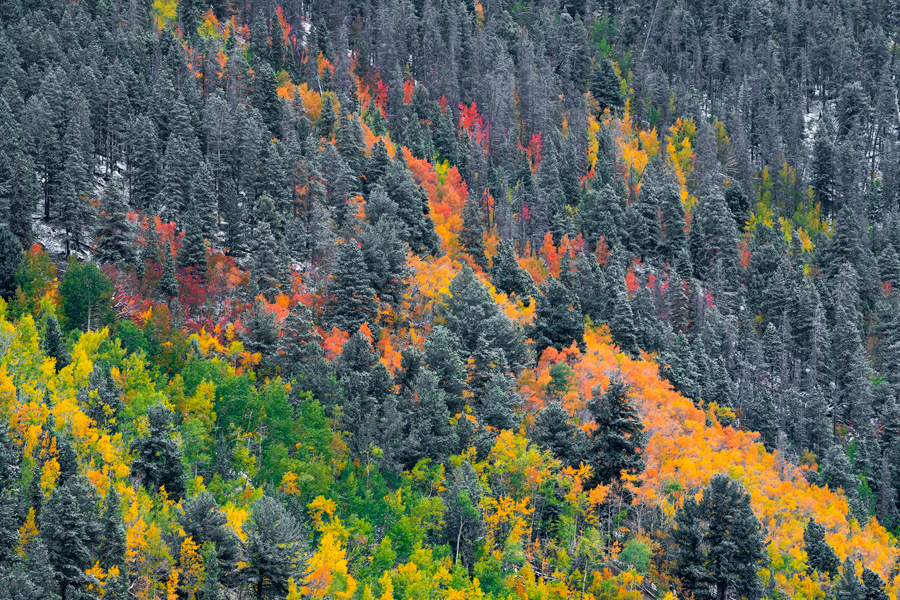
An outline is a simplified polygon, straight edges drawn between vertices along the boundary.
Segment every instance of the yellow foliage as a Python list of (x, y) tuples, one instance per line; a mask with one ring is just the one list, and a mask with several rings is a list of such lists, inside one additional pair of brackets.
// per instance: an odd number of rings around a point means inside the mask
[(171, 28), (177, 21), (177, 16), (178, 0), (153, 0), (152, 11), (154, 21), (160, 33), (164, 28)]
[(16, 548), (16, 552), (23, 558), (27, 558), (26, 547), (38, 536), (38, 528), (36, 522), (35, 511), (32, 506), (25, 521), (19, 530), (19, 542)]

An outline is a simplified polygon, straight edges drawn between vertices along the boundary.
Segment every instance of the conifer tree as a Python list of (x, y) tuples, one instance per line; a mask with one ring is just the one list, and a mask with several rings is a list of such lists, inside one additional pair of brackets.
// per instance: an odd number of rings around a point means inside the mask
[(98, 558), (101, 566), (107, 571), (114, 565), (121, 570), (125, 569), (126, 554), (126, 537), (122, 519), (119, 494), (111, 484), (105, 501), (103, 513), (100, 522), (100, 543), (98, 551)]
[(610, 60), (604, 57), (597, 60), (591, 72), (590, 81), (590, 91), (592, 96), (598, 103), (601, 111), (608, 108), (614, 111), (625, 103), (621, 93), (619, 77), (615, 73), (615, 68)]
[(130, 265), (134, 260), (134, 252), (132, 248), (132, 241), (131, 226), (127, 218), (128, 206), (118, 181), (112, 179), (101, 197), (101, 209), (100, 226), (97, 231), (96, 258), (98, 262), (119, 265)]
[(183, 241), (178, 253), (178, 266), (184, 269), (192, 268), (203, 278), (207, 268), (207, 253), (202, 223), (196, 207), (192, 206), (188, 211), (185, 226), (185, 233)]
[(575, 427), (570, 421), (569, 414), (558, 400), (549, 403), (540, 412), (535, 421), (535, 434), (533, 439), (544, 449), (550, 452), (565, 465), (577, 466), (582, 459), (582, 448), (583, 442), (580, 438)]
[(313, 327), (313, 321), (311, 312), (305, 304), (298, 302), (292, 309), (284, 321), (277, 347), (277, 360), (281, 366), (282, 372), (288, 375), (296, 372), (301, 363), (324, 356), (320, 345), (321, 337)]
[(171, 249), (171, 245), (167, 242), (164, 254), (163, 269), (162, 276), (158, 284), (157, 289), (160, 295), (167, 300), (172, 300), (179, 294), (179, 283), (176, 277), (175, 262)]
[(56, 572), (59, 587), (57, 591), (62, 599), (77, 598), (79, 592), (84, 591), (90, 580), (85, 572), (92, 564), (95, 548), (101, 532), (95, 508), (95, 497), (92, 486), (85, 480), (79, 477), (74, 477), (54, 489), (42, 510), (40, 518), (40, 533), (41, 539), (47, 550), (48, 561)]
[(279, 336), (275, 313), (267, 308), (262, 299), (256, 299), (252, 310), (248, 316), (245, 325), (246, 331), (242, 337), (246, 348), (249, 352), (262, 354), (262, 364), (269, 364), (274, 357), (279, 340)]
[(862, 582), (865, 592), (865, 600), (889, 600), (890, 597), (885, 590), (885, 582), (879, 575), (867, 567), (864, 567), (862, 575)]
[(202, 547), (209, 545), (211, 553), (204, 562), (208, 577), (211, 565), (218, 571), (216, 584), (231, 573), (240, 554), (239, 541), (237, 537), (227, 525), (227, 518), (209, 491), (204, 490), (183, 502), (183, 510), (179, 516), (179, 524), (184, 530), (184, 537), (191, 537), (193, 541)]
[(157, 493), (161, 487), (165, 487), (168, 497), (174, 501), (178, 501), (184, 496), (185, 488), (184, 469), (182, 463), (182, 454), (177, 442), (172, 435), (174, 415), (171, 410), (162, 405), (154, 405), (147, 410), (148, 430), (147, 435), (135, 439), (130, 446), (136, 455), (131, 465), (132, 476), (153, 493)]
[[(762, 590), (757, 573), (760, 563), (765, 557), (765, 544), (761, 527), (750, 505), (750, 497), (739, 484), (723, 473), (713, 477), (709, 486), (704, 489), (700, 502), (690, 495), (686, 496), (682, 507), (676, 512), (674, 528), (671, 533), (675, 546), (675, 574), (680, 580), (684, 592), (720, 600), (724, 600), (730, 591), (740, 597), (757, 598)], [(715, 593), (710, 596), (709, 587), (714, 585)]]
[(855, 562), (849, 557), (844, 563), (841, 575), (832, 591), (833, 597), (837, 600), (864, 600), (866, 596), (866, 589), (856, 576)]
[(825, 538), (825, 528), (811, 516), (804, 531), (804, 549), (807, 555), (807, 573), (817, 571), (823, 574), (828, 574), (832, 579), (838, 574), (840, 567), (840, 560)]
[(412, 408), (415, 417), (410, 420), (409, 446), (408, 448), (409, 464), (413, 465), (423, 458), (429, 458), (436, 462), (444, 462), (457, 445), (456, 432), (451, 426), (446, 392), (440, 387), (438, 378), (434, 372), (426, 368), (421, 370), (413, 383), (412, 390), (413, 397)]
[(436, 326), (423, 344), (425, 355), (425, 365), (438, 377), (438, 385), (447, 395), (448, 407), (452, 416), (462, 411), (464, 401), (463, 394), (466, 388), (466, 377), (465, 366), (459, 352), (459, 341), (446, 327)]
[(613, 339), (620, 350), (634, 358), (640, 358), (640, 351), (637, 346), (634, 318), (629, 299), (623, 284), (619, 286), (618, 293), (613, 297), (611, 319), (609, 324)]
[(467, 197), (463, 210), (463, 227), (459, 235), (460, 241), (466, 251), (482, 269), (487, 269), (487, 258), (485, 254), (485, 247), (483, 238), (484, 230), (484, 220), (480, 205), (475, 195), (470, 192)]
[(363, 322), (373, 323), (378, 310), (374, 291), (370, 284), (362, 251), (358, 242), (351, 238), (340, 246), (337, 263), (334, 273), (334, 282), (329, 291), (330, 295), (326, 311), (330, 325), (335, 326), (346, 331), (356, 331)]
[(235, 257), (243, 257), (245, 250), (245, 226), (244, 222), (245, 214), (238, 192), (233, 180), (229, 178), (223, 183), (222, 200), (222, 215), (225, 222), (224, 231), (224, 245), (228, 254)]
[(308, 556), (303, 529), (298, 521), (287, 512), (281, 503), (269, 496), (264, 496), (253, 504), (250, 517), (243, 527), (246, 537), (246, 561), (240, 570), (239, 575), (240, 581), (250, 589), (253, 598), (257, 600), (273, 597), (285, 597), (288, 590), (288, 579), (293, 578), (299, 580), (307, 575)]
[(534, 341), (536, 354), (540, 356), (547, 347), (554, 347), (557, 351), (569, 347), (574, 341), (579, 346), (583, 346), (584, 326), (580, 303), (577, 297), (564, 285), (557, 279), (550, 277), (542, 286), (542, 293), (537, 295), (534, 322), (529, 335)]
[(17, 274), (23, 259), (23, 251), (18, 239), (5, 225), (0, 225), (0, 297), (8, 300), (12, 298), (15, 293), (17, 285)]
[(586, 458), (592, 468), (591, 485), (607, 484), (619, 478), (622, 472), (632, 475), (639, 475), (644, 470), (644, 462), (641, 455), (644, 447), (644, 428), (638, 413), (628, 396), (630, 388), (618, 378), (612, 377), (606, 391), (601, 392), (599, 385), (594, 388), (588, 407), (596, 426), (591, 432)]
[(129, 137), (131, 150), (129, 164), (131, 171), (131, 198), (136, 208), (147, 210), (152, 207), (159, 191), (159, 150), (160, 144), (156, 128), (150, 118), (145, 115), (139, 115), (132, 125)]
[(493, 258), (493, 262), (490, 272), (491, 283), (499, 290), (509, 295), (514, 294), (520, 298), (527, 307), (530, 303), (530, 298), (535, 292), (534, 281), (529, 273), (519, 265), (513, 245), (510, 241), (504, 240), (497, 246), (497, 253)]

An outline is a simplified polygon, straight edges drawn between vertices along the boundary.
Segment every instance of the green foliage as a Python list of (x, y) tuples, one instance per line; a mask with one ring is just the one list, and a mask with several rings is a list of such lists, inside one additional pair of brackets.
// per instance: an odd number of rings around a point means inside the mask
[(65, 275), (59, 289), (62, 299), (62, 309), (68, 327), (89, 331), (100, 328), (110, 323), (114, 316), (111, 306), (113, 286), (94, 263), (81, 263), (73, 258), (69, 259)]

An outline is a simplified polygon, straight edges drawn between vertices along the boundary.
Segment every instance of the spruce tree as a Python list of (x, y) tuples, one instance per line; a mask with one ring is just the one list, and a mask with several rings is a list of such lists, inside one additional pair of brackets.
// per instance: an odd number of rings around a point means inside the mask
[(257, 299), (245, 321), (245, 332), (241, 337), (248, 352), (261, 354), (261, 364), (268, 365), (274, 357), (279, 340), (279, 334), (277, 326), (275, 313), (267, 308), (262, 299)]
[(299, 522), (287, 512), (281, 503), (269, 496), (263, 496), (252, 505), (250, 517), (243, 527), (246, 538), (246, 559), (239, 572), (239, 578), (242, 584), (247, 586), (253, 597), (257, 600), (273, 597), (284, 597), (288, 590), (288, 581), (291, 577), (298, 581), (307, 575), (307, 564), (309, 559), (303, 529)]
[(633, 314), (630, 301), (623, 283), (613, 299), (611, 319), (609, 325), (613, 340), (622, 352), (634, 358), (640, 358), (640, 351), (637, 346), (637, 341)]
[(176, 440), (172, 435), (174, 414), (165, 405), (153, 405), (147, 411), (148, 431), (146, 435), (135, 439), (131, 445), (131, 450), (136, 454), (131, 466), (132, 477), (153, 494), (158, 493), (160, 488), (164, 487), (170, 499), (177, 502), (184, 496), (186, 485), (181, 451)]
[(490, 281), (500, 291), (510, 295), (516, 295), (526, 306), (530, 304), (530, 298), (535, 292), (534, 281), (529, 273), (519, 265), (513, 245), (509, 240), (502, 240), (497, 248), (497, 253), (493, 258), (493, 264), (490, 270)]
[(101, 263), (110, 264), (120, 266), (133, 264), (135, 258), (132, 246), (132, 229), (127, 217), (128, 206), (118, 180), (112, 179), (101, 197), (101, 207), (100, 226), (96, 233), (97, 238), (96, 249), (96, 260)]
[(579, 347), (583, 347), (584, 326), (583, 317), (579, 300), (570, 290), (557, 279), (550, 277), (542, 286), (542, 293), (537, 295), (534, 322), (530, 332), (529, 337), (534, 340), (536, 353), (539, 357), (547, 347), (552, 347), (558, 350), (570, 347), (574, 341)]
[(426, 368), (421, 370), (413, 383), (412, 390), (413, 399), (412, 406), (413, 416), (410, 420), (409, 444), (408, 448), (409, 464), (413, 465), (421, 459), (428, 458), (435, 462), (444, 462), (457, 446), (456, 431), (450, 426), (450, 413), (448, 409), (448, 396), (440, 386), (440, 381), (434, 372)]
[(184, 269), (193, 268), (198, 275), (204, 277), (207, 267), (207, 251), (204, 238), (202, 222), (196, 208), (192, 206), (188, 211), (185, 226), (185, 233), (181, 248), (178, 253), (178, 266)]
[(277, 347), (277, 361), (281, 366), (282, 372), (289, 376), (297, 371), (302, 363), (317, 358), (323, 357), (324, 354), (320, 345), (321, 337), (314, 328), (312, 314), (308, 307), (299, 301), (292, 309), (284, 321)]
[(485, 254), (485, 247), (483, 238), (484, 230), (484, 218), (477, 197), (470, 191), (463, 208), (463, 226), (458, 238), (465, 250), (482, 269), (487, 269), (487, 258)]
[(535, 421), (534, 441), (544, 449), (550, 452), (565, 465), (577, 466), (582, 459), (582, 449), (583, 443), (577, 429), (570, 421), (570, 416), (568, 412), (559, 401), (552, 401), (541, 410)]
[(111, 567), (115, 566), (122, 570), (126, 569), (126, 537), (122, 519), (119, 494), (111, 484), (105, 501), (103, 513), (100, 522), (100, 543), (98, 551), (98, 558), (101, 566), (108, 571)]
[(130, 132), (130, 157), (129, 166), (131, 170), (131, 198), (136, 208), (144, 210), (151, 209), (159, 191), (159, 173), (160, 163), (159, 150), (160, 144), (156, 128), (151, 119), (145, 115), (140, 115), (135, 119)]
[(807, 555), (807, 573), (817, 571), (833, 578), (839, 573), (841, 562), (825, 538), (825, 528), (811, 516), (804, 531), (804, 549)]
[(74, 477), (54, 489), (42, 510), (40, 518), (40, 537), (47, 550), (47, 557), (50, 564), (56, 572), (59, 585), (58, 592), (62, 599), (76, 598), (79, 592), (84, 591), (90, 580), (85, 572), (93, 563), (94, 551), (101, 533), (95, 502), (95, 497), (92, 486), (81, 477)]
[(614, 111), (624, 105), (624, 99), (621, 92), (619, 79), (615, 72), (615, 68), (612, 63), (608, 58), (602, 57), (596, 61), (591, 72), (590, 81), (590, 91), (593, 98), (598, 102), (601, 111), (608, 108)]
[(214, 564), (218, 571), (217, 582), (231, 573), (240, 554), (239, 541), (237, 537), (227, 525), (227, 518), (209, 491), (204, 490), (182, 503), (183, 509), (178, 518), (179, 523), (184, 532), (184, 537), (191, 537), (195, 543), (202, 547), (209, 545), (213, 553), (204, 561), (207, 569)]
[(623, 472), (633, 475), (639, 475), (644, 469), (644, 462), (641, 455), (644, 447), (644, 428), (638, 412), (628, 396), (630, 387), (614, 376), (604, 393), (599, 386), (594, 387), (588, 407), (596, 427), (591, 431), (586, 458), (592, 468), (590, 485), (608, 484), (618, 479)]
[(17, 274), (23, 259), (23, 251), (18, 239), (5, 225), (0, 225), (0, 297), (9, 300), (14, 296), (17, 285)]
[[(739, 484), (723, 473), (713, 477), (708, 487), (704, 488), (700, 502), (688, 493), (675, 516), (675, 527), (671, 533), (675, 548), (675, 574), (680, 580), (683, 591), (699, 597), (710, 597), (716, 600), (724, 600), (730, 592), (742, 597), (756, 598), (762, 591), (757, 572), (761, 561), (765, 559), (765, 542), (761, 527), (750, 505), (750, 497)], [(715, 587), (715, 593), (710, 595), (710, 586)]]
[(451, 415), (455, 415), (461, 411), (464, 405), (463, 393), (466, 389), (466, 376), (465, 365), (459, 353), (459, 340), (445, 327), (437, 325), (425, 340), (423, 346), (425, 354), (425, 364), (438, 378), (438, 386), (448, 395), (447, 402)]
[(364, 321), (374, 325), (377, 309), (375, 293), (370, 284), (362, 251), (358, 242), (351, 238), (343, 243), (339, 249), (337, 264), (334, 273), (334, 281), (329, 291), (330, 296), (326, 308), (326, 313), (329, 324), (345, 331), (356, 331)]
[(866, 594), (866, 589), (856, 576), (855, 562), (849, 557), (844, 563), (841, 575), (832, 591), (833, 596), (835, 600), (865, 600)]
[(865, 592), (865, 600), (889, 600), (890, 597), (885, 590), (885, 581), (876, 573), (867, 567), (864, 567), (862, 575), (862, 582)]
[(179, 283), (176, 277), (175, 261), (171, 249), (171, 245), (167, 242), (164, 255), (163, 268), (162, 276), (157, 286), (157, 290), (161, 297), (167, 300), (171, 300), (178, 296), (179, 290)]

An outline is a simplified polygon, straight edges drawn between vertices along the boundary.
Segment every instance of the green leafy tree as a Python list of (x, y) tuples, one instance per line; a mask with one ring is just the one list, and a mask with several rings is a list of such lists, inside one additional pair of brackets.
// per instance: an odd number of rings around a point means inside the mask
[(73, 257), (69, 259), (65, 275), (59, 289), (62, 297), (62, 308), (68, 327), (90, 331), (108, 323), (113, 317), (111, 302), (113, 294), (113, 286), (94, 263), (80, 263)]
[(686, 495), (683, 505), (676, 513), (675, 526), (671, 534), (675, 547), (675, 565), (674, 574), (678, 577), (685, 592), (694, 594), (695, 598), (703, 597), (724, 600), (731, 594), (744, 598), (760, 598), (762, 590), (757, 574), (760, 564), (765, 558), (765, 541), (762, 529), (750, 505), (750, 497), (739, 484), (723, 473), (713, 477), (709, 486), (704, 489), (699, 503), (691, 494)]

